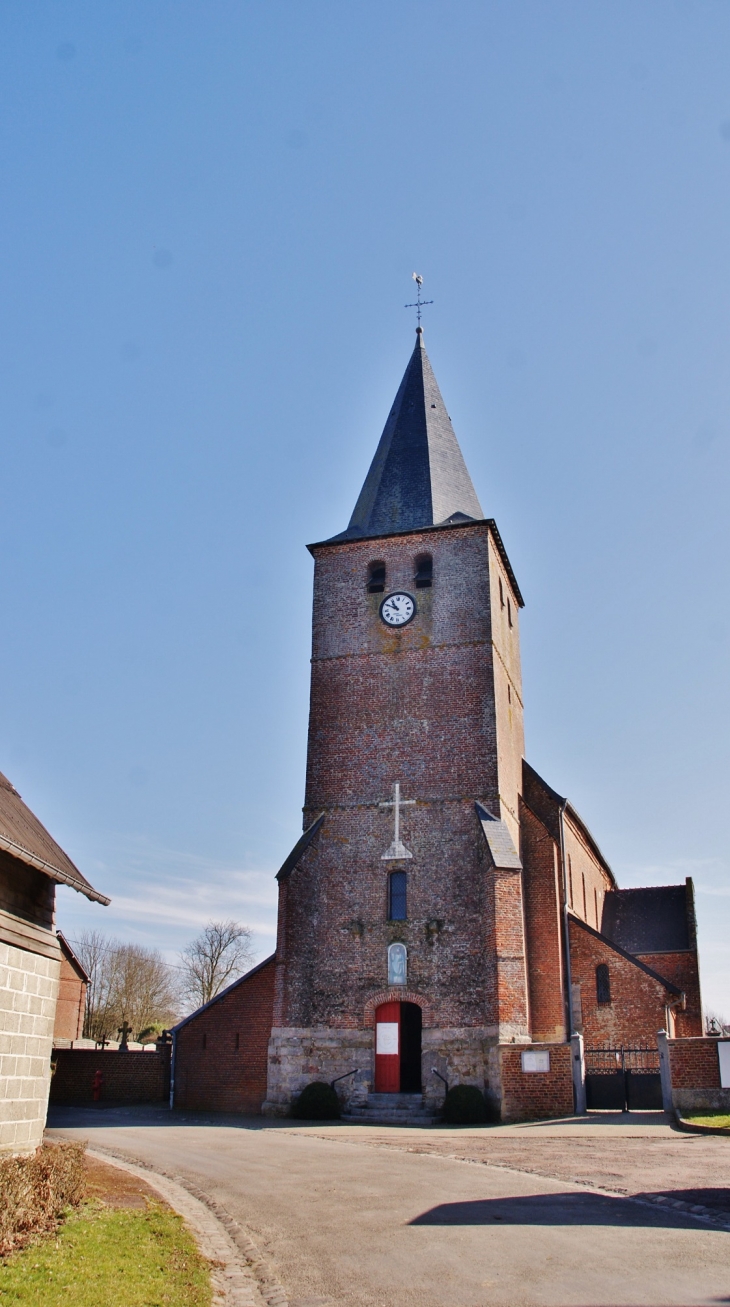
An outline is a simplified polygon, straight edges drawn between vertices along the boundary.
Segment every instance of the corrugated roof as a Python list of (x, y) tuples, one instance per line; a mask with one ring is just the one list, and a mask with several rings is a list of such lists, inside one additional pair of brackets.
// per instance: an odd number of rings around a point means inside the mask
[(0, 772), (0, 848), (45, 874), (58, 883), (67, 884), (90, 899), (106, 905), (110, 904), (110, 899), (97, 892), (89, 883), (26, 805), (9, 780)]

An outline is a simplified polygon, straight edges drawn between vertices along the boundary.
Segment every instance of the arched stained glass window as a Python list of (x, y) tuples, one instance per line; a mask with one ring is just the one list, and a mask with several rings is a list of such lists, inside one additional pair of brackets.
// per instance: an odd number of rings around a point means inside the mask
[(596, 988), (597, 1004), (602, 1005), (611, 1003), (609, 968), (606, 964), (599, 964), (596, 968)]

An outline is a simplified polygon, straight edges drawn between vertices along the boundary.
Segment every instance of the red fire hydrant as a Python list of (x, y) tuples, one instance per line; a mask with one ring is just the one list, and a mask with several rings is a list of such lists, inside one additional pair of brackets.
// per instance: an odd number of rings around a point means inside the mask
[(104, 1080), (103, 1073), (99, 1068), (95, 1073), (92, 1090), (93, 1101), (97, 1103), (101, 1099)]

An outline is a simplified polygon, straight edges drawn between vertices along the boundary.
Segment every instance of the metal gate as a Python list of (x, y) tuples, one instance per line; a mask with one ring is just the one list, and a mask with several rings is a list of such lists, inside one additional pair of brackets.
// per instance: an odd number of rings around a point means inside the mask
[(586, 1102), (588, 1109), (625, 1111), (662, 1110), (663, 1104), (658, 1049), (649, 1047), (631, 1048), (585, 1048), (586, 1084)]

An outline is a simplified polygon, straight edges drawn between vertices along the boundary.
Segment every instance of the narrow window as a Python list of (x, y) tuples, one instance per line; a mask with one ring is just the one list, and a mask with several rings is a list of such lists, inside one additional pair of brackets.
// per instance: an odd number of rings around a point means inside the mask
[(573, 907), (573, 891), (572, 868), (572, 863), (570, 855), (568, 855), (568, 879), (569, 901), (569, 905)]
[(236, 1031), (235, 1040), (235, 1049), (239, 1051), (240, 1043), (240, 1033)]
[(512, 608), (510, 599), (508, 597), (507, 603), (508, 623), (511, 628), (513, 625), (512, 612)]
[(501, 577), (499, 579), (499, 588), (500, 604), (503, 609), (505, 607), (505, 603), (503, 583)]
[(380, 593), (384, 591), (386, 580), (386, 566), (384, 562), (380, 561), (371, 562), (368, 569), (368, 580), (367, 589), (369, 593)]
[(403, 871), (395, 871), (389, 875), (389, 891), (388, 916), (391, 921), (407, 920), (407, 873)]
[(202, 1037), (202, 1046), (204, 1050), (206, 1049), (207, 1045), (207, 1035), (205, 1032)]
[(600, 928), (599, 927), (598, 902), (597, 890), (594, 886), (594, 899), (595, 921), (596, 929)]
[(601, 1005), (611, 1004), (611, 1000), (609, 970), (607, 964), (599, 964), (596, 968), (596, 989), (597, 1003)]
[(507, 687), (508, 691), (508, 703), (512, 704), (511, 703), (511, 688), (509, 682)]
[(582, 880), (582, 886), (583, 908), (584, 919), (587, 923), (587, 906), (586, 889), (585, 874), (581, 872)]
[(433, 561), (431, 555), (421, 555), (416, 558), (416, 568), (414, 580), (416, 589), (431, 588), (433, 579)]

